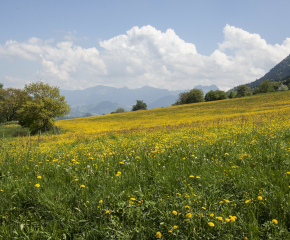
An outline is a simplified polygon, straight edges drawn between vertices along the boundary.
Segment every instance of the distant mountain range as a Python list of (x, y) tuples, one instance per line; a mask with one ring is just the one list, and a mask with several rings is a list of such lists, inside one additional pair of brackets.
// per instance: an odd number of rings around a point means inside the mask
[[(121, 107), (128, 111), (132, 110), (132, 105), (136, 104), (136, 100), (143, 100), (147, 105), (147, 109), (165, 107), (170, 106), (175, 103), (180, 93), (188, 91), (190, 90), (180, 90), (170, 91), (166, 89), (160, 89), (147, 86), (135, 89), (130, 89), (126, 87), (121, 88), (117, 88), (99, 85), (94, 87), (93, 87), (82, 90), (60, 90), (60, 94), (64, 96), (68, 104), (71, 105), (71, 112), (69, 117), (80, 117), (87, 113), (91, 113), (92, 115), (96, 115), (107, 114), (112, 112)], [(203, 86), (199, 85), (194, 87), (203, 90), (204, 94), (211, 90), (218, 90), (218, 87), (214, 85), (208, 86)]]

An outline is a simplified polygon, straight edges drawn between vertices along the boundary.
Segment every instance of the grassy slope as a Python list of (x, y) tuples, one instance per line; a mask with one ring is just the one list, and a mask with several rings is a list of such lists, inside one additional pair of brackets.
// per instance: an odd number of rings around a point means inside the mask
[(290, 179), (289, 142), (290, 138), (289, 123), (290, 102), (289, 93), (283, 92), (248, 98), (190, 105), (89, 118), (60, 121), (62, 128), (67, 130), (71, 127), (73, 134), (67, 133), (60, 136), (27, 139), (23, 138), (0, 140), (1, 175), (0, 180), (0, 212), (1, 216), (0, 235), (2, 239), (22, 238), (39, 239), (155, 239), (160, 231), (163, 239), (289, 239), (290, 203), (289, 191)]

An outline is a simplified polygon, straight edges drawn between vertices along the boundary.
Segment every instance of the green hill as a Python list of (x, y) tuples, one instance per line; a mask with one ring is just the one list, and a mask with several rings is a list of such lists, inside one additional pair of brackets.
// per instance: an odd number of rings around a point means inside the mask
[(262, 77), (253, 82), (246, 84), (248, 87), (253, 88), (258, 87), (261, 81), (268, 80), (269, 80), (272, 82), (290, 78), (290, 55), (288, 56), (275, 66), (267, 73)]

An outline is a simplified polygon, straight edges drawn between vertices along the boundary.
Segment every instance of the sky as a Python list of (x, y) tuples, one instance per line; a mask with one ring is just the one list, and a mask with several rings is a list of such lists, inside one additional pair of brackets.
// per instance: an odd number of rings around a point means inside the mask
[(99, 85), (134, 88), (149, 86), (171, 90), (191, 89), (197, 85), (208, 86), (214, 84), (222, 90), (227, 90), (235, 86), (251, 82), (261, 77), (277, 64), (290, 54), (290, 22), (289, 18), (290, 0), (245, 0), (241, 1), (223, 0), (205, 0), (201, 1), (189, 0), (109, 0), (65, 1), (14, 0), (12, 1), (2, 1), (0, 7), (0, 82), (6, 87), (23, 88), (25, 84), (40, 81), (68, 90), (83, 89)]

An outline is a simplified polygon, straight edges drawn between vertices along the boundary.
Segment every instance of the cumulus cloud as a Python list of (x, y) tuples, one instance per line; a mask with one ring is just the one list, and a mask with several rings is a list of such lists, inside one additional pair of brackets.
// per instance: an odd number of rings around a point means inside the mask
[(269, 44), (257, 34), (250, 33), (242, 29), (227, 25), (223, 28), (224, 36), (224, 41), (217, 45), (217, 49), (209, 56), (199, 54), (194, 44), (180, 39), (172, 29), (162, 32), (149, 25), (140, 28), (135, 26), (124, 34), (98, 43), (103, 50), (99, 51), (95, 48), (83, 48), (73, 43), (75, 32), (68, 33), (67, 41), (54, 44), (54, 39), (44, 41), (36, 38), (31, 38), (26, 42), (19, 42), (10, 40), (0, 47), (0, 58), (8, 58), (11, 62), (15, 58), (20, 58), (40, 63), (42, 68), (38, 70), (39, 76), (45, 81), (65, 89), (73, 89), (91, 87), (99, 84), (120, 87), (126, 86), (132, 88), (140, 87), (146, 85), (162, 88), (173, 89), (188, 89), (200, 84), (205, 85), (215, 84), (222, 89), (227, 89), (237, 85), (250, 82), (262, 76), (271, 68), (290, 54), (290, 38), (286, 39), (281, 45), (277, 44), (273, 45)]

